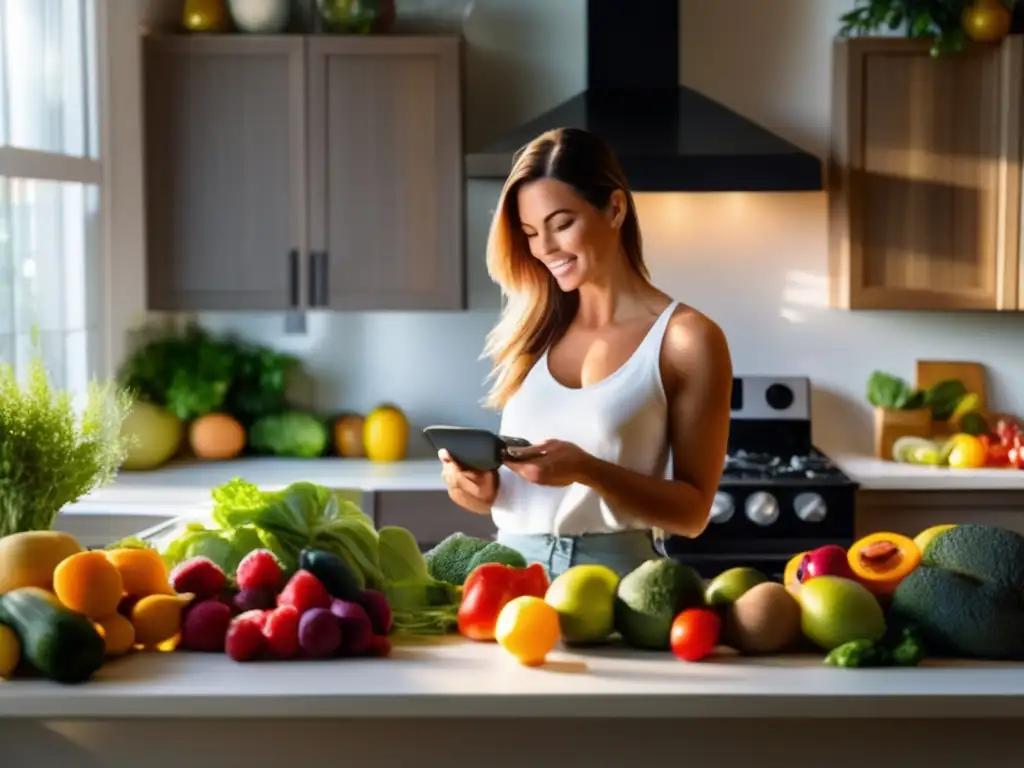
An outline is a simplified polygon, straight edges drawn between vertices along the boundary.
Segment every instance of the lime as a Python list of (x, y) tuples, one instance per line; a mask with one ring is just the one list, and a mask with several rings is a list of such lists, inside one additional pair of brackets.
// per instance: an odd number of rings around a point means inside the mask
[(942, 462), (942, 453), (940, 447), (935, 444), (930, 446), (919, 446), (911, 449), (907, 458), (908, 463), (931, 466), (939, 466)]

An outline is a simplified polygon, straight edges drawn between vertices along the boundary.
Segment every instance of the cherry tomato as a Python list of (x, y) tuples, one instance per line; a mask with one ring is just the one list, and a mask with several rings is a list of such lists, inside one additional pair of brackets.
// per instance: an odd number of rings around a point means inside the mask
[(693, 608), (682, 611), (675, 619), (672, 625), (670, 639), (671, 650), (676, 657), (685, 661), (699, 661), (709, 655), (718, 643), (721, 629), (721, 620), (714, 611), (702, 608)]

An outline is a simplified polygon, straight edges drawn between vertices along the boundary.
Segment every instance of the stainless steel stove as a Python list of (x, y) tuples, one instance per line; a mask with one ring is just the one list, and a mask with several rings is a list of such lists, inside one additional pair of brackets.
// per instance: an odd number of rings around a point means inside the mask
[(706, 531), (696, 539), (668, 536), (656, 544), (663, 554), (693, 566), (707, 578), (733, 567), (749, 565), (781, 581), (786, 562), (796, 553), (829, 544), (851, 545), (854, 537), (854, 510), (857, 485), (812, 444), (810, 408), (811, 393), (810, 380), (802, 377), (736, 377), (733, 382), (731, 420), (728, 452)]

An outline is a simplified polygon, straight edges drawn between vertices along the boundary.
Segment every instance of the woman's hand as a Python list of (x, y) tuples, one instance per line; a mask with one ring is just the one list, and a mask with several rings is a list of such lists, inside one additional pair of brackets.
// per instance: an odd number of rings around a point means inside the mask
[(498, 480), (497, 471), (481, 472), (463, 468), (455, 463), (448, 451), (442, 450), (437, 454), (442, 463), (442, 477), (446, 484), (449, 496), (455, 503), (473, 513), (484, 515), (489, 514), (496, 497), (498, 488)]
[(595, 458), (573, 443), (559, 440), (549, 440), (524, 448), (509, 448), (509, 457), (505, 462), (505, 466), (526, 480), (535, 484), (560, 487), (583, 481), (587, 475), (587, 469)]

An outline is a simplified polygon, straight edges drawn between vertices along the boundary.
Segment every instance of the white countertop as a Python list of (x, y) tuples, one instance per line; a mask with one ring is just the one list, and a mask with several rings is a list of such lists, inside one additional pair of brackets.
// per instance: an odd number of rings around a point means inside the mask
[(979, 469), (955, 469), (914, 465), (881, 460), (870, 456), (834, 455), (832, 459), (849, 477), (859, 483), (862, 490), (923, 491), (1024, 491), (1024, 470), (983, 468)]
[(139, 472), (121, 471), (113, 483), (88, 495), (66, 508), (67, 513), (128, 511), (139, 514), (175, 515), (209, 507), (211, 503), (210, 490), (237, 477), (248, 480), (267, 490), (277, 490), (297, 481), (309, 481), (332, 488), (367, 492), (384, 491), (445, 491), (439, 463), (435, 458), (380, 463), (357, 459), (326, 458), (309, 460), (280, 458), (244, 458), (230, 461), (192, 461), (171, 463), (155, 471)]
[(724, 656), (721, 660), (687, 664), (667, 654), (606, 649), (577, 653), (555, 651), (544, 668), (523, 668), (494, 644), (472, 643), (456, 637), (396, 647), (390, 659), (374, 659), (238, 664), (219, 654), (165, 653), (138, 654), (109, 662), (90, 683), (68, 687), (34, 679), (0, 683), (0, 718), (72, 719), (77, 718), (174, 718), (457, 717), (776, 718), (780, 717), (961, 718), (1024, 717), (1024, 665), (998, 664), (947, 665), (895, 670), (848, 670), (823, 667), (820, 657), (786, 656), (757, 659)]

